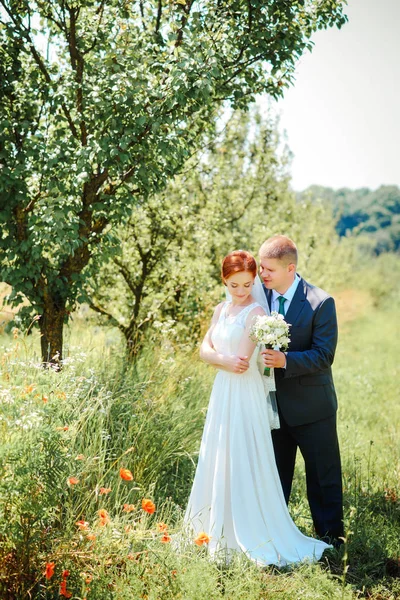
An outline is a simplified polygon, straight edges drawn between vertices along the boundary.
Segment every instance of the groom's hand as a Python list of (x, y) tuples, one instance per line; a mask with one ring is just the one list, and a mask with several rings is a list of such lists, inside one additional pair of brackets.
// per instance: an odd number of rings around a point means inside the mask
[(282, 352), (270, 349), (265, 349), (267, 350), (262, 351), (263, 360), (266, 367), (273, 368), (284, 368), (286, 365), (286, 355)]

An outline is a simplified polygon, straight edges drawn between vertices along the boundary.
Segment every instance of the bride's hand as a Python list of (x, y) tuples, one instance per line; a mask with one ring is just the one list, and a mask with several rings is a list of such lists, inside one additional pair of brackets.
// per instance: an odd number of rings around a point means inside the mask
[(240, 356), (232, 355), (230, 356), (226, 356), (224, 361), (226, 369), (234, 373), (238, 373), (239, 374), (243, 373), (248, 370), (249, 366), (248, 356)]

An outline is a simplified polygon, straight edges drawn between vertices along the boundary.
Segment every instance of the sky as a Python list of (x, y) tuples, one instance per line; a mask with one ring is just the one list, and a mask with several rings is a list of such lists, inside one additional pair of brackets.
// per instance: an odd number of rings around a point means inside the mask
[(319, 31), (313, 36), (314, 46), (312, 53), (307, 52), (301, 59), (296, 70), (296, 80), (294, 86), (286, 90), (284, 99), (272, 104), (274, 111), (280, 115), (280, 129), (286, 132), (288, 146), (294, 155), (292, 162), (292, 187), (298, 192), (313, 184), (337, 188), (343, 187), (376, 189), (381, 185), (400, 185), (400, 0), (348, 0), (346, 11), (349, 20), (340, 30), (336, 28)]

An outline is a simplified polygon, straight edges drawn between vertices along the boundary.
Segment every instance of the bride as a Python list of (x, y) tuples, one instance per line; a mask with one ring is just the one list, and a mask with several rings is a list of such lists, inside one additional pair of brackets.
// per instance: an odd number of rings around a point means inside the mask
[(328, 545), (323, 542), (303, 535), (295, 526), (288, 512), (276, 465), (271, 437), (271, 426), (263, 378), (258, 369), (257, 362), (258, 349), (249, 336), (253, 318), (266, 312), (261, 304), (268, 310), (260, 295), (260, 303), (251, 295), (258, 282), (256, 261), (250, 253), (240, 250), (228, 254), (222, 261), (222, 279), (232, 300), (218, 304), (216, 308), (208, 331), (203, 341), (200, 352), (201, 359), (218, 369), (211, 395), (202, 439), (197, 468), (185, 516), (185, 523), (196, 535), (204, 531), (210, 538), (209, 551), (212, 556), (231, 554), (236, 551), (242, 552), (261, 566), (271, 564), (282, 566), (303, 561), (318, 560)]

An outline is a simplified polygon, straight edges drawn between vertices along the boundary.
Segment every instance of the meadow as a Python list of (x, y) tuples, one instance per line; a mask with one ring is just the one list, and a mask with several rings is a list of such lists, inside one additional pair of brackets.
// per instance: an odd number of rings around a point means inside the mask
[[(225, 598), (235, 600), (353, 599), (394, 600), (400, 597), (400, 420), (398, 384), (400, 343), (399, 328), (400, 311), (394, 290), (389, 298), (376, 297), (367, 283), (362, 289), (354, 284), (337, 292), (340, 338), (334, 369), (334, 376), (340, 404), (338, 419), (343, 467), (346, 541), (341, 550), (328, 552), (318, 564), (286, 569), (259, 569), (240, 555), (230, 564), (208, 560), (206, 545), (188, 539), (177, 548), (176, 542), (194, 471), (208, 399), (214, 372), (199, 361), (197, 348), (180, 348), (164, 343), (148, 347), (134, 366), (125, 360), (123, 343), (116, 329), (100, 327), (78, 316), (66, 332), (65, 364), (61, 373), (41, 368), (37, 333), (27, 336), (17, 330), (1, 337), (0, 438), (0, 596), (3, 600), (72, 598), (76, 600), (175, 599), (192, 600)], [(297, 525), (307, 534), (312, 534), (312, 525), (305, 494), (303, 466), (299, 459), (290, 510)]]

